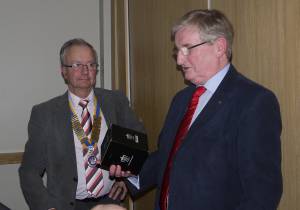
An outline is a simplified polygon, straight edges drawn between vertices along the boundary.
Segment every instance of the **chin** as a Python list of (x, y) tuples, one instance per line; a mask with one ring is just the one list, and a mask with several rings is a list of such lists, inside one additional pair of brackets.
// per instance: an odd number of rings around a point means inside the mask
[(184, 79), (187, 81), (191, 82), (192, 84), (194, 82), (194, 78), (192, 77), (188, 77), (190, 76), (185, 75)]
[(194, 78), (191, 78), (185, 77), (185, 80), (197, 86), (200, 85), (206, 84), (205, 83), (205, 82), (201, 80), (198, 79), (198, 80)]

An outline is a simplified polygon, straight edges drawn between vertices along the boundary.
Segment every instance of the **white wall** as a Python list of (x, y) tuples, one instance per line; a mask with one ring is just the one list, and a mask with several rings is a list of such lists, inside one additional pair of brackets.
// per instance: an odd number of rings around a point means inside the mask
[(0, 191), (0, 202), (4, 204), (13, 210), (27, 210), (29, 209), (23, 197), (19, 184), (18, 170), (19, 164), (14, 164), (12, 165), (6, 165), (0, 166), (0, 172), (1, 176), (0, 185), (1, 190)]
[[(103, 63), (105, 69), (104, 74), (103, 86), (107, 88), (111, 87), (110, 77), (110, 0), (47, 0), (28, 0), (24, 1), (16, 0), (1, 0), (0, 5), (0, 94), (1, 101), (0, 106), (0, 153), (22, 152), (27, 138), (27, 125), (31, 109), (33, 105), (49, 99), (65, 92), (66, 88), (60, 75), (59, 68), (59, 59), (58, 52), (62, 44), (69, 39), (77, 37), (83, 38), (90, 42), (95, 47), (99, 54), (100, 59)], [(28, 209), (20, 190), (17, 170), (19, 166), (17, 163), (13, 165), (4, 165), (0, 166), (0, 201), (13, 209), (19, 210)], [(100, 75), (97, 79), (97, 86), (100, 86)], [(103, 16), (103, 11), (105, 11), (104, 17), (109, 17), (104, 20), (100, 21)], [(103, 29), (101, 23), (105, 23)], [(102, 47), (101, 43), (106, 43)], [(105, 33), (105, 37), (101, 36)], [(104, 51), (106, 55), (102, 54)]]
[(98, 0), (91, 0), (87, 1), (77, 0), (50, 0), (52, 1), (30, 0), (23, 1), (17, 0), (1, 0), (0, 5), (0, 66), (1, 70), (0, 83), (0, 99), (1, 97), (0, 110), (1, 116), (0, 123), (1, 143), (0, 152), (10, 152), (23, 151), (23, 147), (26, 139), (26, 127), (32, 105), (53, 97), (64, 92), (66, 88), (60, 75), (59, 70), (59, 61), (58, 52), (60, 47), (66, 40), (76, 37), (82, 37), (91, 42), (99, 52), (100, 35), (99, 34), (99, 4)]

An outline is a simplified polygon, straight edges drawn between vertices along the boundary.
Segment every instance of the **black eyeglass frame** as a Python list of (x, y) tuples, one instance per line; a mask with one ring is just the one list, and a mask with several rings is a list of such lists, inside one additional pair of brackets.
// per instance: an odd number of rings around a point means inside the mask
[(198, 44), (193, 45), (188, 47), (182, 47), (178, 49), (176, 49), (174, 55), (175, 55), (177, 56), (179, 51), (181, 51), (184, 56), (188, 56), (190, 54), (190, 50), (199, 46), (203, 45), (207, 43), (209, 43), (209, 41), (206, 41), (202, 42)]

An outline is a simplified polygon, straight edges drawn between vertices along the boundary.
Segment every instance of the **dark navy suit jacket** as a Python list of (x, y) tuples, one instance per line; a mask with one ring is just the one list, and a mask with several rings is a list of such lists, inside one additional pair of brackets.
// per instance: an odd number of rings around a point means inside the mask
[[(212, 97), (192, 125), (187, 135), (175, 156), (170, 176), (169, 205), (169, 210), (275, 210), (280, 200), (282, 192), (281, 157), (281, 145), (280, 141), (281, 129), (281, 121), (279, 105), (274, 94), (269, 90), (244, 77), (231, 66), (228, 72)], [(140, 182), (142, 191), (154, 186), (158, 188), (155, 203), (155, 210), (159, 209), (158, 203), (163, 174), (172, 145), (178, 128), (183, 117), (195, 87), (190, 86), (177, 93), (172, 102), (159, 137), (158, 150), (150, 155), (140, 174)]]

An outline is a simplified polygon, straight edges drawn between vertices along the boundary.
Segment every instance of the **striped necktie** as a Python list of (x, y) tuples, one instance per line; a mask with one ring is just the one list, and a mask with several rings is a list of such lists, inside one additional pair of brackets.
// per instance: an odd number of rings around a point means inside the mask
[[(89, 166), (88, 162), (88, 158), (92, 156), (97, 157), (98, 153), (99, 153), (97, 145), (92, 152), (89, 152), (88, 149), (84, 149), (83, 152), (85, 171), (87, 190), (91, 198), (92, 197), (98, 197), (104, 185), (103, 179), (103, 175), (101, 169), (97, 167), (93, 167)], [(86, 136), (90, 137), (91, 136), (92, 126), (92, 122), (90, 114), (87, 108), (87, 106), (89, 102), (88, 100), (82, 100), (78, 103), (83, 108), (81, 116), (82, 120), (81, 121), (81, 125), (86, 135)]]
[(79, 104), (82, 108), (81, 119), (82, 117), (81, 123), (82, 129), (83, 127), (84, 133), (87, 135), (85, 136), (90, 136), (92, 129), (92, 123), (90, 114), (87, 108), (87, 106), (89, 102), (88, 100), (80, 100)]

